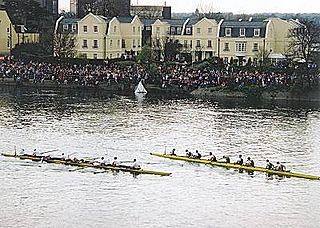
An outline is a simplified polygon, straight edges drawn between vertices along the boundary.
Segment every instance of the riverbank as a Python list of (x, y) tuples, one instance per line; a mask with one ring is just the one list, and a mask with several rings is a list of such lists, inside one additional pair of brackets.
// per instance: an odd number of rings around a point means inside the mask
[(255, 98), (263, 100), (272, 101), (297, 101), (316, 102), (320, 102), (320, 90), (314, 90), (299, 94), (291, 92), (277, 91), (263, 91), (255, 97), (253, 97), (244, 92), (240, 91), (234, 91), (225, 89), (205, 88), (201, 88), (193, 91), (191, 93), (192, 96), (200, 98), (225, 99), (223, 98), (234, 99), (239, 99)]

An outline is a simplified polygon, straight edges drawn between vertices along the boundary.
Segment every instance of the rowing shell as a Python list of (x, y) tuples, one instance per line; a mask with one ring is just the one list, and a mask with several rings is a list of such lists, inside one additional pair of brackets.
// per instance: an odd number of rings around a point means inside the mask
[[(124, 167), (118, 167), (107, 165), (96, 165), (91, 162), (85, 161), (80, 163), (76, 162), (62, 160), (58, 158), (52, 158), (50, 159), (45, 159), (44, 161), (48, 163), (50, 163), (68, 165), (86, 168), (93, 168), (107, 170), (120, 171), (127, 172), (135, 174), (148, 174), (164, 176), (170, 176), (171, 174), (172, 173), (165, 172), (153, 171), (141, 169), (136, 169)], [(22, 155), (4, 154), (3, 154), (0, 155), (7, 157), (11, 157), (30, 160), (40, 162), (44, 156)]]
[(209, 160), (189, 158), (184, 156), (166, 155), (163, 154), (151, 153), (151, 155), (175, 160), (181, 160), (191, 162), (207, 164), (217, 166), (228, 168), (241, 169), (241, 170), (254, 171), (263, 172), (267, 173), (274, 174), (281, 176), (293, 177), (302, 178), (314, 180), (320, 180), (320, 176), (309, 175), (296, 173), (290, 172), (285, 172), (273, 170), (268, 169), (260, 167), (251, 167), (229, 163), (219, 162), (214, 162)]

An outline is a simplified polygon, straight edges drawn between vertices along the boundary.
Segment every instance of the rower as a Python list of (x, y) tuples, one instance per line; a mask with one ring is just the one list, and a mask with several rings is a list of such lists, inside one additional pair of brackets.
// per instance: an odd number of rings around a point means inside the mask
[(239, 155), (239, 159), (233, 164), (242, 165), (243, 165), (243, 160), (242, 155)]
[(202, 155), (200, 154), (198, 150), (196, 150), (194, 157), (196, 159), (201, 159)]
[(63, 153), (61, 155), (61, 160), (68, 160), (69, 158), (69, 156), (67, 154)]
[(270, 170), (274, 169), (274, 166), (267, 158), (266, 163), (267, 161), (266, 168), (266, 169), (270, 169)]
[(209, 160), (215, 162), (217, 161), (215, 154), (214, 156), (212, 152), (209, 152), (209, 156), (210, 156)]
[(278, 161), (277, 164), (274, 169), (277, 171), (286, 172), (286, 167)]
[(173, 149), (170, 154), (171, 155), (176, 156), (175, 151), (175, 149)]
[(120, 163), (117, 159), (117, 157), (114, 157), (114, 159), (112, 163), (113, 166), (120, 166)]
[(34, 149), (33, 152), (33, 156), (41, 156), (41, 153), (36, 150), (38, 149)]
[(19, 151), (19, 155), (26, 155), (26, 153), (24, 149), (21, 149), (20, 153)]
[(221, 158), (224, 159), (225, 159), (225, 163), (230, 163), (230, 157), (229, 156), (225, 156), (225, 155)]
[(190, 158), (191, 156), (192, 158), (192, 153), (187, 150), (186, 151), (186, 157)]
[(254, 167), (254, 161), (249, 157), (248, 156), (245, 166), (252, 167)]
[(141, 169), (141, 167), (139, 163), (138, 163), (136, 159), (134, 159), (133, 162), (132, 168), (135, 169)]
[(101, 157), (100, 161), (97, 161), (102, 165), (111, 165), (111, 163), (110, 159), (103, 157)]

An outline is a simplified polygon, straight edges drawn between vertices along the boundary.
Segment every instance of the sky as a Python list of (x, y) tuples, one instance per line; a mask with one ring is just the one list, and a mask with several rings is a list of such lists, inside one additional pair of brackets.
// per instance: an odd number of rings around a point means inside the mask
[[(194, 12), (196, 8), (203, 9), (202, 11), (209, 9), (214, 12), (221, 12), (246, 13), (261, 13), (268, 12), (291, 13), (320, 13), (320, 0), (130, 0), (133, 5), (139, 4), (140, 5), (164, 5), (166, 1), (166, 6), (172, 6), (172, 12)], [(64, 9), (69, 11), (70, 0), (59, 0), (59, 9)]]

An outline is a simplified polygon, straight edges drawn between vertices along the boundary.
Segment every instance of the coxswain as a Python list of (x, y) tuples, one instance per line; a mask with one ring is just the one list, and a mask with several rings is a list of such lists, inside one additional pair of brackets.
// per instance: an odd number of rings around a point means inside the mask
[(212, 154), (214, 153), (210, 152), (209, 153), (209, 160), (215, 162), (217, 161), (216, 156)]
[(202, 155), (200, 154), (198, 150), (196, 150), (194, 157), (196, 159), (201, 159)]
[(278, 161), (275, 167), (276, 172), (277, 171), (286, 172), (286, 167)]
[(191, 156), (192, 158), (192, 153), (187, 150), (186, 151), (186, 157), (190, 158)]
[(170, 154), (171, 155), (176, 156), (175, 151), (175, 149), (173, 149)]
[(117, 159), (117, 157), (114, 157), (114, 159), (112, 163), (113, 166), (120, 166), (120, 163)]
[(239, 165), (243, 165), (243, 160), (242, 155), (239, 155), (239, 159), (235, 162), (237, 163), (233, 163)]
[(230, 163), (230, 157), (228, 156), (224, 156), (221, 158), (225, 159), (225, 163)]
[(249, 157), (248, 156), (245, 166), (252, 167), (254, 167), (254, 161)]
[(136, 159), (133, 160), (132, 168), (135, 169), (141, 169), (141, 167), (139, 163), (138, 163)]
[(274, 169), (274, 165), (267, 159), (266, 161), (267, 165), (266, 163), (266, 169), (270, 169), (270, 170)]

